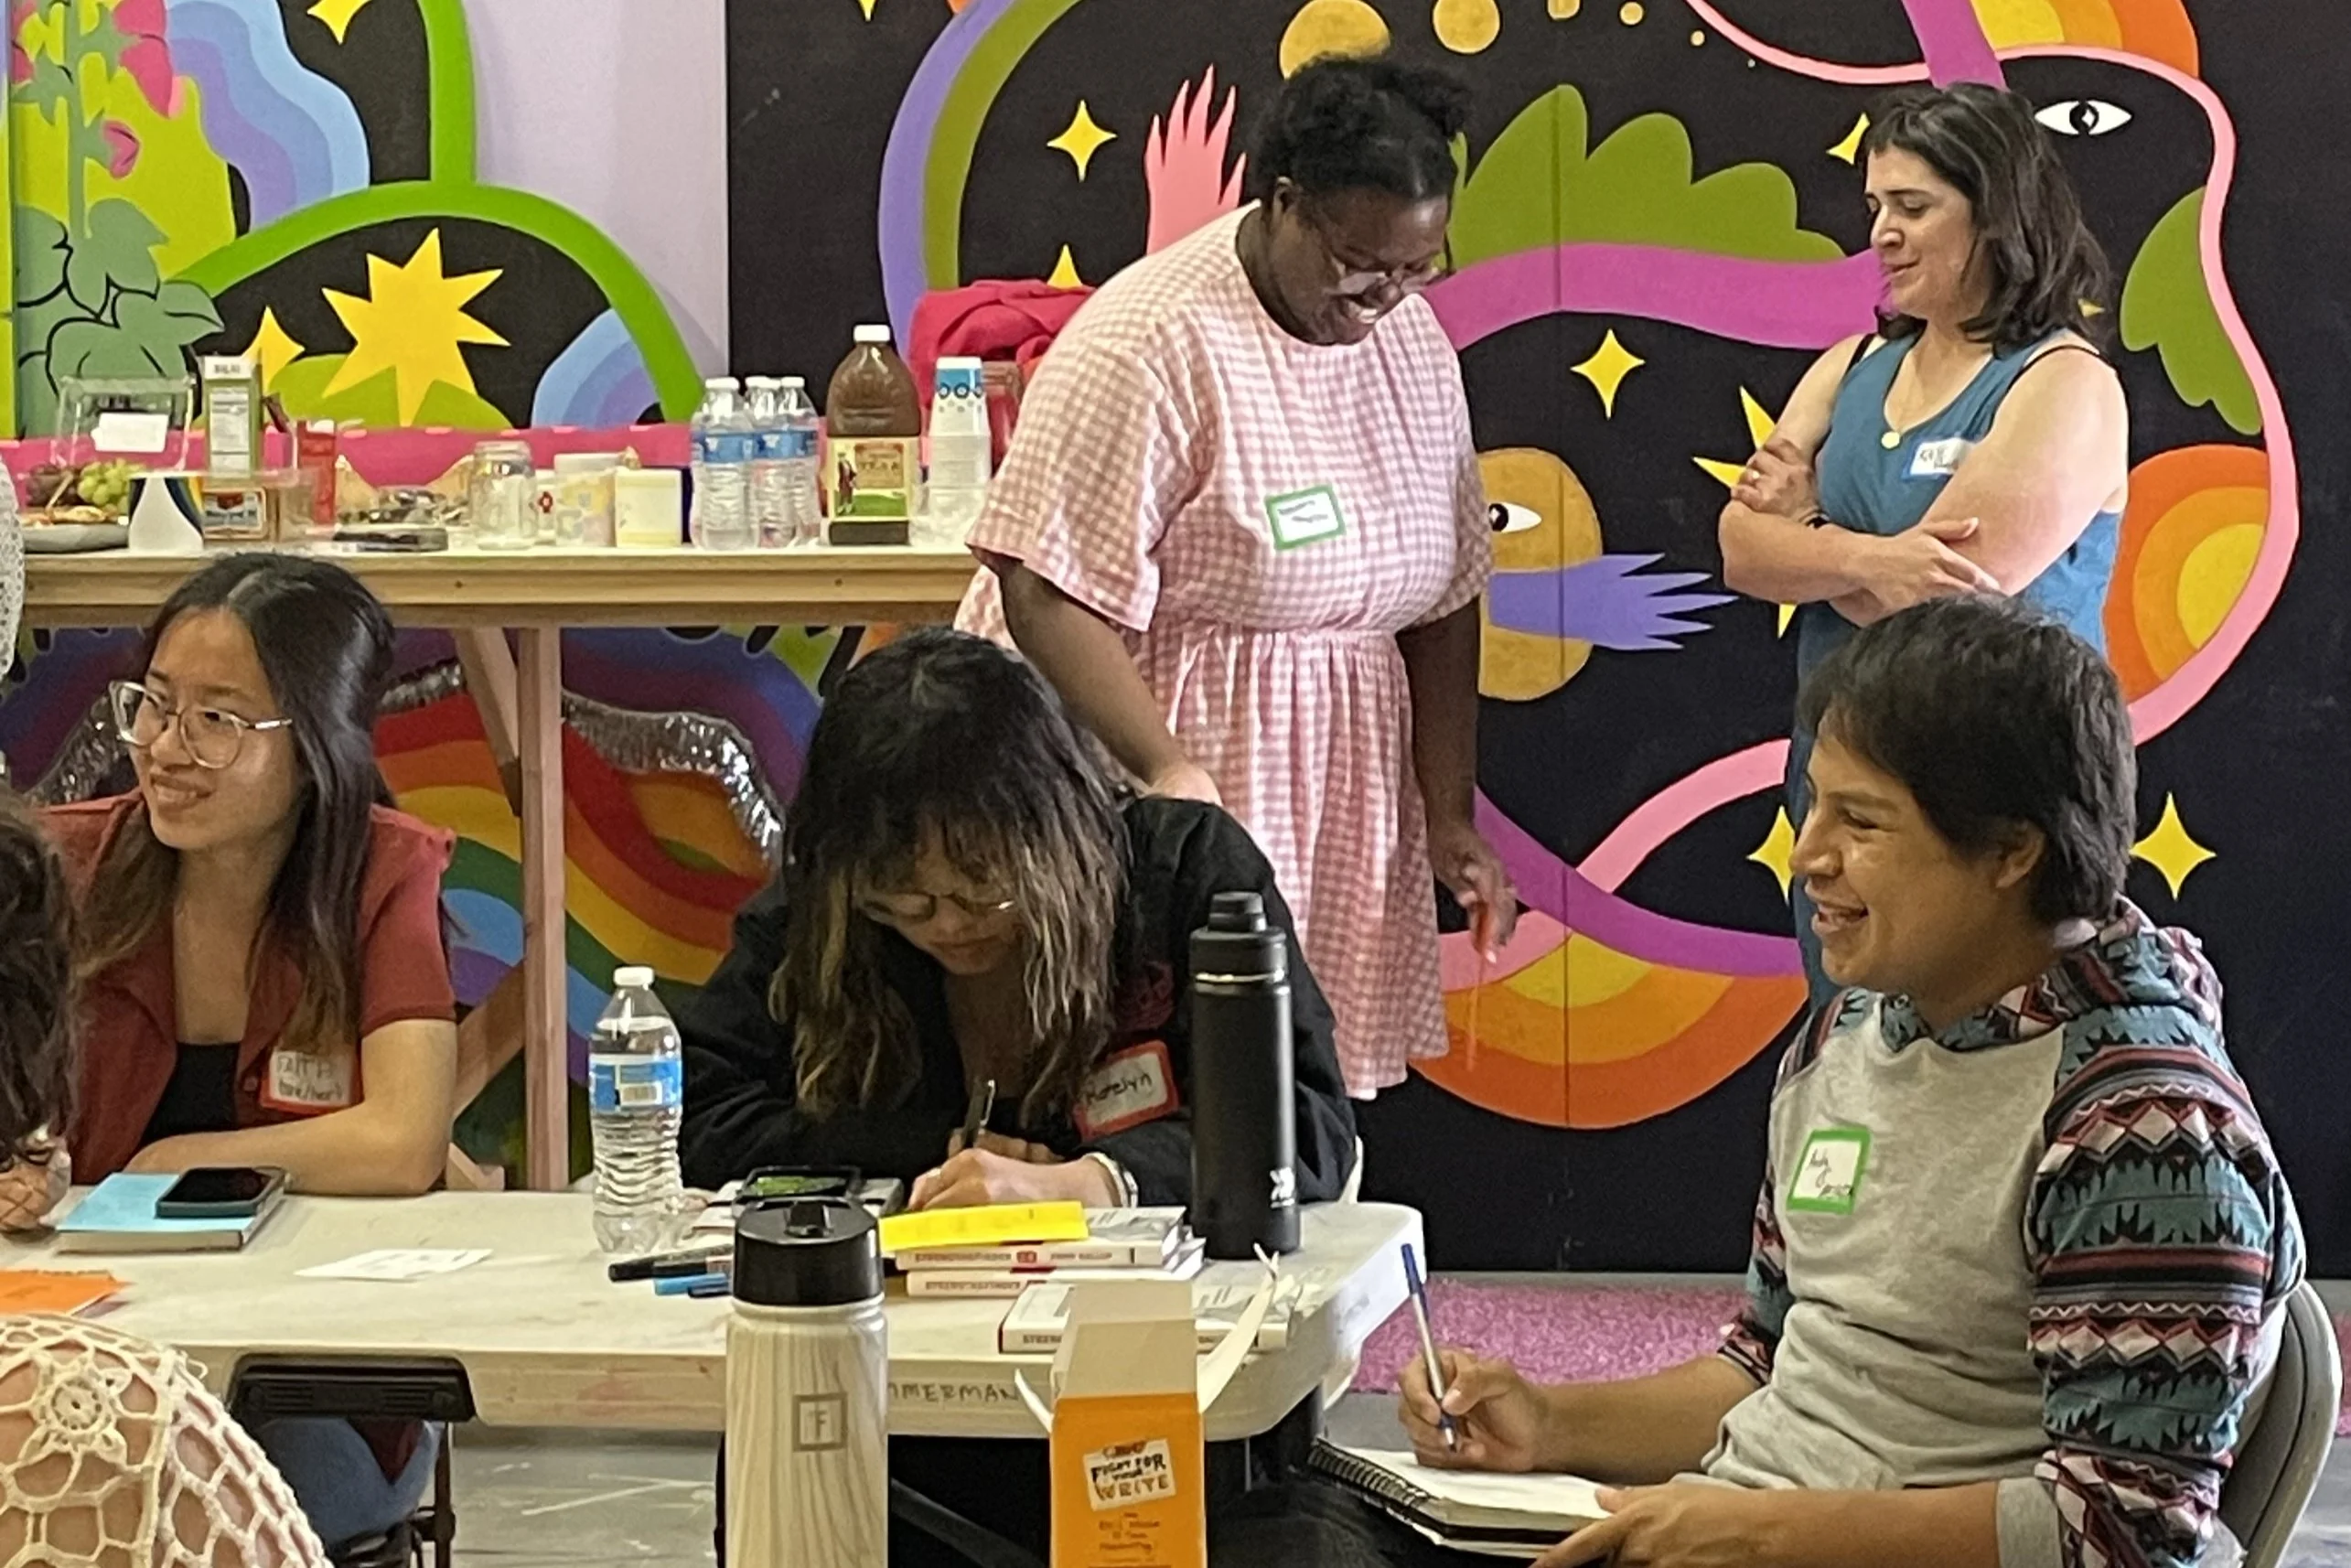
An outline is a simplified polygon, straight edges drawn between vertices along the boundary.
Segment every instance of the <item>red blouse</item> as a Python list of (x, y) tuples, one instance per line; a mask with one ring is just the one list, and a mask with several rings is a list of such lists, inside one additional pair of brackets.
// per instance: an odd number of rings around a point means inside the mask
[[(93, 1181), (122, 1169), (137, 1152), (173, 1074), (179, 1048), (171, 929), (164, 920), (139, 950), (95, 978), (81, 999), (78, 1100), (68, 1137), (77, 1181)], [(452, 1021), (456, 1009), (441, 923), (441, 878), (453, 853), (454, 836), (392, 810), (377, 806), (371, 812), (370, 841), (360, 900), (358, 985), (360, 1039), (386, 1025), (407, 1020)], [(260, 957), (234, 1079), (239, 1129), (297, 1119), (300, 1114), (263, 1103), (264, 1076), (299, 994), (300, 974), (292, 956), (266, 949)], [(115, 835), (144, 806), (134, 794), (48, 810), (43, 820), (67, 867), (78, 903), (86, 904), (90, 882)]]

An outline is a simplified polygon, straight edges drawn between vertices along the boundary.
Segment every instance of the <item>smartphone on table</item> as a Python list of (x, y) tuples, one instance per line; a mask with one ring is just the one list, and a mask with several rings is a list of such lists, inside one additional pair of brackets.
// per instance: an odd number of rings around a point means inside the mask
[(156, 1217), (161, 1219), (244, 1219), (259, 1215), (282, 1197), (289, 1177), (284, 1170), (273, 1167), (199, 1167), (183, 1173), (156, 1202)]

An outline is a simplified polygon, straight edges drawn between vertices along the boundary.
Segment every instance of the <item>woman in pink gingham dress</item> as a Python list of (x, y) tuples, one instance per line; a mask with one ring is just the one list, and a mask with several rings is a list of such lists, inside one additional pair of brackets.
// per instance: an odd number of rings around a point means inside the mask
[(1324, 59), (1287, 83), (1249, 170), (1260, 199), (1127, 270), (1089, 303), (1045, 358), (972, 544), (988, 564), (960, 618), (967, 628), (1012, 637), (1125, 766), (1152, 791), (1219, 800), (1251, 830), (1275, 867), (1313, 970), (1334, 1004), (1349, 1092), (1365, 1098), (1402, 1079), (1408, 1060), (1445, 1052), (1433, 875), (1454, 890), (1488, 946), (1507, 940), (1517, 907), (1499, 861), (1474, 827), (1478, 601), (1491, 570), (1491, 535), (1456, 356), (1420, 292), (1441, 274), (1464, 96), (1447, 78), (1378, 61)]

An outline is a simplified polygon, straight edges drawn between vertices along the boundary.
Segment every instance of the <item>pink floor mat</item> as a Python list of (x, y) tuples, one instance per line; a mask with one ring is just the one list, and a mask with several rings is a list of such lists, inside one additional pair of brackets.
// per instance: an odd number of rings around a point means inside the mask
[[(1438, 1279), (1430, 1284), (1432, 1315), (1439, 1340), (1508, 1358), (1533, 1380), (1547, 1382), (1623, 1379), (1659, 1370), (1711, 1350), (1741, 1303), (1738, 1293), (1723, 1290), (1471, 1283)], [(1420, 1354), (1417, 1335), (1408, 1310), (1382, 1324), (1366, 1346), (1355, 1387), (1366, 1391), (1392, 1392), (1405, 1361)], [(2334, 1325), (2346, 1361), (2351, 1363), (2351, 1315), (2337, 1315)], [(2338, 1419), (2337, 1434), (2351, 1437), (2351, 1402)]]

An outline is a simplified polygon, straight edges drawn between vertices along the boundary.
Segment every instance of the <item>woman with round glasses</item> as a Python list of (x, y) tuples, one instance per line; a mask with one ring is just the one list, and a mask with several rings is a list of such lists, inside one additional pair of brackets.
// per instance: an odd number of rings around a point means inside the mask
[[(81, 1060), (68, 1145), (78, 1179), (231, 1165), (284, 1167), (298, 1191), (360, 1196), (416, 1195), (435, 1185), (445, 1166), (456, 1088), (454, 1001), (441, 926), (440, 885), (452, 838), (390, 809), (373, 751), (372, 724), (393, 662), (392, 631), (383, 608), (356, 578), (329, 562), (253, 553), (211, 562), (170, 596), (149, 629), (139, 677), (113, 687), (113, 715), (135, 767), (137, 791), (45, 814), (76, 889)], [(279, 1423), (259, 1434), (330, 1547), (395, 1527), (414, 1508), (432, 1472), (434, 1442), (414, 1425)]]
[(1402, 1079), (1408, 1060), (1445, 1052), (1432, 870), (1465, 907), (1488, 950), (1508, 940), (1517, 908), (1503, 865), (1474, 825), (1480, 596), (1491, 570), (1491, 531), (1455, 352), (1422, 292), (1442, 277), (1466, 95), (1450, 78), (1387, 61), (1328, 59), (1304, 66), (1284, 86), (1247, 166), (1253, 202), (1123, 272), (1091, 299), (1045, 358), (972, 543), (986, 564), (960, 624), (1014, 640), (1125, 768), (1152, 793), (1222, 803), (1257, 837), (1289, 895), (1305, 950), (1332, 998), (1349, 1091), (1365, 1098)]
[[(689, 1182), (712, 1188), (765, 1165), (848, 1165), (911, 1181), (918, 1207), (1072, 1199), (1097, 1207), (1186, 1204), (1190, 1195), (1188, 940), (1220, 892), (1258, 892), (1276, 929), (1289, 920), (1266, 858), (1224, 811), (1198, 802), (1129, 797), (1113, 789), (1047, 684), (995, 644), (935, 628), (897, 640), (855, 665), (821, 712), (789, 821), (785, 869), (737, 918), (732, 951), (680, 1017), (687, 1067), (682, 1157)], [(1294, 944), (1291, 969), (1300, 1200), (1337, 1197), (1352, 1167), (1354, 1126), (1333, 1047), (1331, 1013)], [(976, 1088), (993, 1082), (995, 1112), (972, 1150), (960, 1147), (960, 1128)]]

